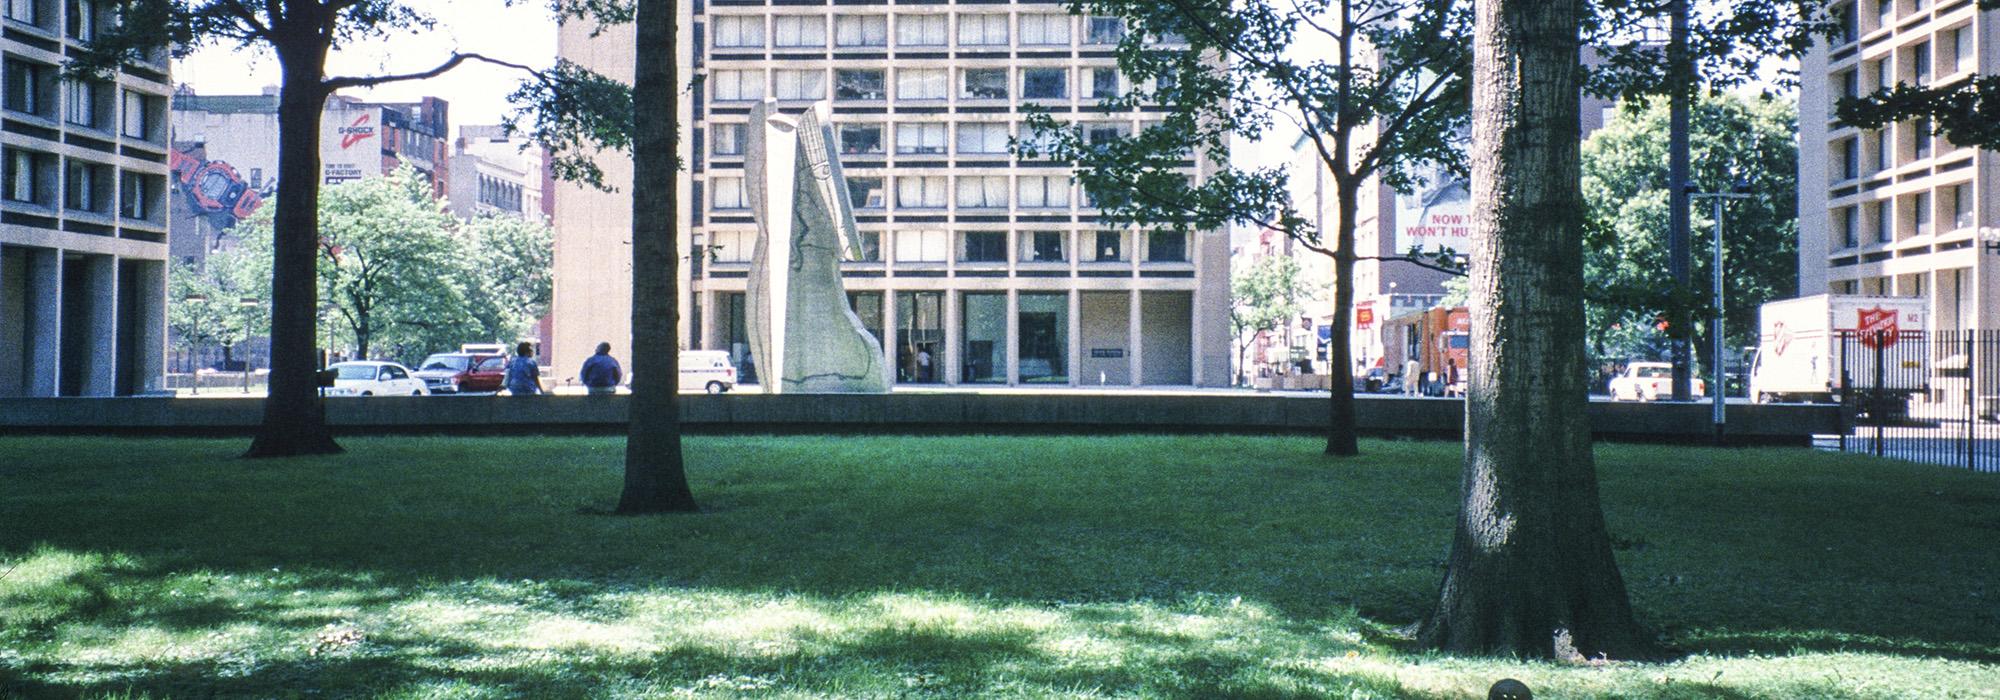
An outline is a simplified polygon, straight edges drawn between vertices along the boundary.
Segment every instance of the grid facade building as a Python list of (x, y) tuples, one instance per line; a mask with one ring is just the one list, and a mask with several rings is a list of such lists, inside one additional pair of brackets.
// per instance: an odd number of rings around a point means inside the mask
[(0, 397), (100, 396), (136, 394), (163, 389), (167, 238), (166, 197), (169, 173), (166, 119), (170, 83), (164, 51), (106, 78), (69, 80), (60, 76), (66, 55), (116, 20), (114, 3), (90, 0), (10, 0), (4, 4), (4, 35), (0, 40), (0, 165), (4, 165), (4, 183), (0, 185)]
[[(1058, 3), (778, 4), (734, 0), (693, 5), (680, 26), (690, 66), (700, 76), (685, 101), (683, 153), (693, 175), (682, 191), (684, 248), (706, 251), (688, 260), (682, 316), (690, 347), (726, 350), (754, 375), (756, 358), (748, 358), (744, 292), (756, 231), (744, 180), (748, 117), (753, 105), (770, 98), (786, 113), (829, 99), (836, 142), (853, 198), (862, 252), (842, 265), (852, 307), (882, 343), (891, 378), (898, 384), (1113, 385), (1221, 385), (1228, 381), (1227, 295), (1228, 241), (1221, 232), (1182, 234), (1103, 226), (1065, 164), (1020, 159), (1010, 154), (1010, 141), (1032, 138), (1023, 104), (1041, 105), (1097, 140), (1123, 137), (1162, 117), (1164, 107), (1106, 110), (1097, 100), (1134, 87), (1115, 67), (1113, 51), (1124, 30), (1116, 19), (1071, 15)], [(630, 282), (595, 273), (583, 260), (628, 259), (628, 198), (565, 191), (557, 206), (556, 367), (578, 363), (607, 332), (626, 326), (602, 312), (601, 300), (630, 292), (605, 288)], [(630, 75), (631, 35), (609, 33), (590, 41), (581, 29), (565, 29), (561, 54), (608, 73)], [(1183, 164), (1192, 178), (1212, 170), (1206, 161), (1193, 156)]]
[(1856, 0), (1833, 6), (1842, 27), (1834, 39), (1817, 44), (1802, 62), (1799, 120), (1799, 294), (1839, 293), (1922, 297), (1930, 300), (1930, 328), (1944, 330), (2000, 328), (2000, 246), (1981, 236), (1999, 214), (1985, 189), (1997, 181), (1995, 153), (1960, 146), (1933, 134), (1928, 120), (1918, 119), (1869, 131), (1837, 125), (1833, 111), (1839, 97), (1860, 95), (1898, 84), (1942, 86), (2000, 69), (1993, 47), (1995, 13), (1978, 11), (1976, 3), (1927, 0)]

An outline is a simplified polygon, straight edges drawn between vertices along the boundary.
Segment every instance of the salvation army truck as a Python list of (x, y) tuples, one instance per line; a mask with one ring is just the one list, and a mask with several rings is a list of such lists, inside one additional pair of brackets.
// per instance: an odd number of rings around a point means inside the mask
[(1915, 394), (1925, 391), (1930, 377), (1929, 357), (1921, 342), (1929, 312), (1924, 298), (1824, 294), (1769, 302), (1761, 306), (1759, 318), (1759, 345), (1749, 375), (1749, 394), (1759, 403), (1794, 401), (1838, 401), (1844, 389), (1876, 388), (1876, 358), (1882, 357), (1881, 387), (1892, 394)]

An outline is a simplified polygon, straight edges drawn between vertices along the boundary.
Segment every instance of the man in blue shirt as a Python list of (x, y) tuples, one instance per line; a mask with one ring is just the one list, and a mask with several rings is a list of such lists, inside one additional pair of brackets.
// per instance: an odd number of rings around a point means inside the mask
[(608, 342), (602, 342), (597, 346), (595, 354), (585, 360), (580, 373), (580, 380), (587, 387), (590, 394), (613, 394), (622, 377), (621, 368), (617, 360), (608, 354), (611, 347)]
[(524, 342), (517, 345), (515, 358), (508, 364), (506, 374), (506, 386), (511, 395), (522, 396), (542, 393), (538, 364), (533, 358), (534, 345)]

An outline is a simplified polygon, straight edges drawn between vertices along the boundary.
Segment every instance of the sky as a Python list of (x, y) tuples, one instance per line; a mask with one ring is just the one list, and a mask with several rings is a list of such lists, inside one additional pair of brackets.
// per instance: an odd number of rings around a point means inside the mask
[[(337, 52), (328, 59), (330, 75), (366, 75), (423, 71), (443, 62), (454, 50), (475, 52), (540, 68), (554, 64), (557, 28), (544, 2), (528, 1), (509, 5), (499, 0), (411, 0), (408, 4), (438, 19), (437, 30), (420, 35), (402, 35)], [(487, 65), (468, 63), (437, 79), (390, 84), (373, 90), (342, 91), (348, 95), (382, 101), (412, 101), (423, 96), (438, 96), (450, 102), (452, 128), (467, 124), (496, 124), (509, 109), (504, 97), (519, 84), (519, 73)], [(173, 79), (204, 95), (255, 94), (279, 82), (277, 60), (268, 52), (239, 51), (227, 46), (209, 46), (173, 65)]]

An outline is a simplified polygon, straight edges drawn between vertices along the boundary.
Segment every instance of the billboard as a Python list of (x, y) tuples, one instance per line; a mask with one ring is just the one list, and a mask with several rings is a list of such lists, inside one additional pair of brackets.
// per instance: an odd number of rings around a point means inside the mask
[(1441, 165), (1421, 164), (1412, 168), (1412, 185), (1409, 192), (1398, 192), (1396, 196), (1394, 253), (1400, 255), (1416, 249), (1427, 252), (1447, 249), (1461, 253), (1469, 252), (1471, 245), (1469, 184), (1465, 179), (1457, 176)]

